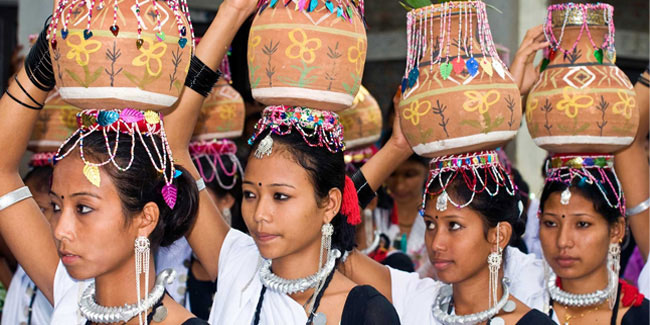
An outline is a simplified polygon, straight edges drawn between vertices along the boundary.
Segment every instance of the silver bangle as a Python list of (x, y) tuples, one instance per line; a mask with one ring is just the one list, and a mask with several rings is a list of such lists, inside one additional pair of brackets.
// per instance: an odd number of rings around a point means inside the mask
[(28, 198), (33, 197), (27, 185), (6, 194), (0, 197), (0, 211), (5, 209), (19, 202)]
[(650, 207), (650, 198), (647, 199), (636, 206), (632, 208), (626, 210), (626, 216), (628, 217), (642, 213)]
[(206, 187), (206, 185), (203, 179), (204, 178), (199, 178), (201, 179), (196, 180), (196, 185), (199, 192), (205, 189)]

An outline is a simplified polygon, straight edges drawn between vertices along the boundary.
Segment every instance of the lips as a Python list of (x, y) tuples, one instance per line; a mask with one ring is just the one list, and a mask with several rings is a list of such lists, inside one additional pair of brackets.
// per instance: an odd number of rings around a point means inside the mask
[(431, 262), (434, 268), (438, 271), (442, 271), (450, 267), (453, 263), (453, 261), (444, 259), (435, 259), (431, 261)]
[(70, 265), (76, 262), (80, 259), (80, 256), (74, 254), (74, 253), (67, 251), (59, 251), (59, 255), (63, 264), (66, 265)]
[(261, 232), (258, 232), (254, 233), (255, 238), (260, 242), (265, 243), (273, 240), (279, 237), (280, 236), (272, 234)]
[(566, 268), (574, 266), (579, 260), (579, 259), (574, 257), (568, 256), (560, 256), (555, 258), (555, 263), (556, 261), (557, 265), (563, 268)]

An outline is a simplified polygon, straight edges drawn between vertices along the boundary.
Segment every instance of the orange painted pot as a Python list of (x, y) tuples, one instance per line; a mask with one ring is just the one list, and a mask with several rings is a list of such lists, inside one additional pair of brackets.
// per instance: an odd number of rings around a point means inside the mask
[(612, 7), (605, 4), (576, 4), (569, 8), (564, 5), (549, 6), (551, 19), (547, 22), (546, 33), (552, 44), (560, 44), (556, 51), (550, 50), (546, 52), (545, 67), (528, 95), (526, 106), (526, 116), (529, 132), (537, 145), (551, 152), (565, 153), (569, 152), (610, 153), (620, 150), (631, 144), (636, 134), (639, 122), (639, 114), (632, 84), (627, 77), (615, 64), (615, 51), (612, 46), (607, 45), (601, 48), (613, 34), (613, 20), (607, 18)]
[[(111, 1), (94, 1), (70, 0), (55, 5), (54, 15), (50, 26), (50, 49), (56, 82), (61, 97), (70, 104), (84, 109), (112, 109), (131, 108), (141, 110), (163, 110), (174, 105), (183, 88), (193, 50), (192, 29), (188, 21), (189, 15), (179, 9), (185, 1), (124, 0), (119, 2), (115, 10)], [(114, 23), (114, 13), (117, 19)]]
[(57, 92), (53, 91), (49, 95), (45, 102), (43, 109), (39, 113), (32, 135), (28, 143), (28, 150), (35, 152), (52, 152), (57, 151), (67, 138), (76, 131), (78, 126), (76, 116), (81, 110), (63, 101)]
[(305, 1), (292, 1), (287, 7), (279, 0), (274, 7), (267, 6), (255, 17), (249, 34), (248, 61), (252, 94), (256, 100), (266, 105), (284, 105), (310, 107), (323, 110), (339, 111), (351, 106), (360, 86), (365, 63), (367, 45), (366, 32), (361, 16), (350, 0), (339, 1), (343, 5), (339, 13), (337, 1), (328, 1), (332, 7), (332, 11), (325, 5), (326, 1), (318, 0), (316, 8), (309, 12), (305, 10), (296, 10), (296, 6)]
[(245, 113), (245, 107), (244, 102), (240, 94), (222, 78), (215, 86), (210, 94), (205, 100), (194, 131), (192, 140), (195, 141), (235, 138), (241, 136), (244, 127)]
[(346, 149), (352, 149), (369, 145), (379, 140), (382, 129), (382, 114), (380, 106), (374, 98), (362, 85), (354, 101), (353, 106), (338, 113), (340, 119), (343, 126)]
[(430, 158), (438, 156), (493, 149), (506, 143), (515, 136), (521, 121), (521, 102), (518, 87), (500, 59), (492, 41), (484, 3), (480, 1), (467, 1), (438, 4), (410, 11), (407, 16), (408, 55), (406, 72), (402, 84), (402, 96), (397, 108), (402, 130), (416, 154)]

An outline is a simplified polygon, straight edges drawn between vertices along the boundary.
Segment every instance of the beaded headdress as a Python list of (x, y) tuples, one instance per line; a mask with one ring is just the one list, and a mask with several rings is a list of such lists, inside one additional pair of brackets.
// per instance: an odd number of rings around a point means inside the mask
[(302, 107), (278, 106), (270, 106), (265, 108), (260, 119), (255, 126), (255, 131), (252, 137), (247, 141), (251, 146), (258, 136), (268, 129), (270, 132), (260, 143), (255, 153), (255, 157), (260, 159), (271, 154), (272, 152), (273, 141), (270, 134), (285, 135), (295, 131), (299, 132), (308, 145), (314, 147), (324, 147), (331, 152), (334, 153), (345, 150), (343, 138), (343, 128), (336, 113), (329, 111), (324, 111)]
[[(216, 180), (220, 187), (225, 190), (229, 190), (233, 188), (237, 181), (237, 172), (243, 176), (243, 170), (239, 160), (236, 155), (237, 147), (233, 141), (225, 139), (219, 140), (215, 140), (209, 141), (198, 141), (190, 143), (189, 149), (191, 156), (194, 161), (201, 176), (205, 182), (209, 183)], [(221, 179), (219, 171), (227, 176), (232, 178), (232, 182), (228, 185)], [(232, 167), (229, 171), (222, 161), (226, 158), (232, 162)], [(210, 168), (210, 170), (205, 171), (200, 161), (206, 161)]]
[[(121, 110), (84, 110), (77, 114), (77, 120), (79, 127), (59, 148), (54, 158), (55, 162), (69, 156), (78, 146), (81, 159), (84, 163), (83, 174), (95, 186), (100, 186), (100, 176), (99, 167), (111, 164), (120, 171), (125, 171), (129, 169), (134, 159), (134, 152), (136, 141), (139, 141), (146, 151), (155, 169), (163, 175), (166, 184), (162, 189), (161, 193), (168, 206), (173, 209), (177, 198), (177, 187), (172, 184), (173, 178), (178, 177), (181, 172), (175, 170), (171, 151), (165, 133), (162, 119), (159, 113), (152, 111), (143, 111), (128, 108)], [(107, 159), (101, 162), (91, 162), (86, 159), (84, 152), (84, 139), (95, 132), (101, 132), (105, 140)], [(121, 166), (115, 159), (119, 144), (119, 137), (127, 135), (131, 140), (131, 157), (127, 166)], [(160, 149), (154, 140), (154, 137), (160, 137), (162, 145)], [(111, 148), (111, 139), (114, 143)], [(66, 148), (66, 152), (61, 152)]]
[[(423, 197), (421, 209), (421, 214), (423, 214), (426, 207), (426, 203), (427, 195), (438, 196), (436, 203), (436, 209), (439, 211), (445, 211), (449, 203), (459, 208), (463, 208), (471, 204), (476, 194), (484, 192), (491, 196), (495, 196), (499, 193), (501, 186), (511, 197), (515, 195), (516, 187), (510, 176), (500, 162), (499, 157), (496, 151), (492, 150), (456, 155), (451, 155), (439, 157), (432, 159), (430, 163), (430, 169), (426, 187)], [(448, 195), (447, 190), (451, 183), (459, 177), (461, 177), (468, 189), (472, 192), (472, 197), (465, 203), (456, 202)], [(434, 182), (439, 182), (441, 188), (434, 192), (430, 190)], [(487, 186), (490, 178), (495, 184), (494, 189)]]
[[(620, 209), (622, 215), (625, 216), (625, 201), (621, 185), (613, 167), (614, 163), (614, 155), (598, 154), (594, 155), (584, 154), (577, 155), (569, 154), (555, 154), (547, 161), (545, 166), (546, 174), (546, 178), (545, 182), (560, 182), (566, 184), (567, 188), (561, 193), (561, 204), (568, 205), (571, 198), (571, 193), (570, 188), (573, 183), (574, 179), (579, 179), (579, 184), (587, 184), (596, 186), (609, 206), (612, 208)], [(612, 198), (606, 193), (605, 188), (609, 188), (614, 197)], [(610, 171), (613, 176), (613, 180), (607, 175), (606, 171)]]

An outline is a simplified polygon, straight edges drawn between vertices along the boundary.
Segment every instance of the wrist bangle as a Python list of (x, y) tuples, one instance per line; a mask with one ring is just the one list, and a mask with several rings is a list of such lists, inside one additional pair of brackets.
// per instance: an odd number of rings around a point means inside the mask
[(23, 187), (8, 193), (0, 197), (0, 211), (1, 211), (19, 202), (28, 198), (32, 197), (32, 194), (27, 186), (23, 186)]
[(363, 210), (374, 198), (376, 194), (371, 188), (360, 169), (353, 174), (351, 178), (354, 184), (357, 191), (358, 201)]
[(203, 179), (204, 178), (199, 178), (201, 179), (196, 180), (196, 185), (199, 192), (205, 189), (206, 189), (206, 185)]
[(197, 57), (193, 56), (190, 62), (190, 67), (185, 82), (185, 86), (189, 87), (204, 97), (207, 97), (221, 75), (219, 71), (214, 71), (207, 66)]
[(647, 199), (636, 206), (632, 208), (626, 210), (626, 216), (628, 217), (636, 215), (641, 213), (648, 209), (650, 206), (650, 198)]

